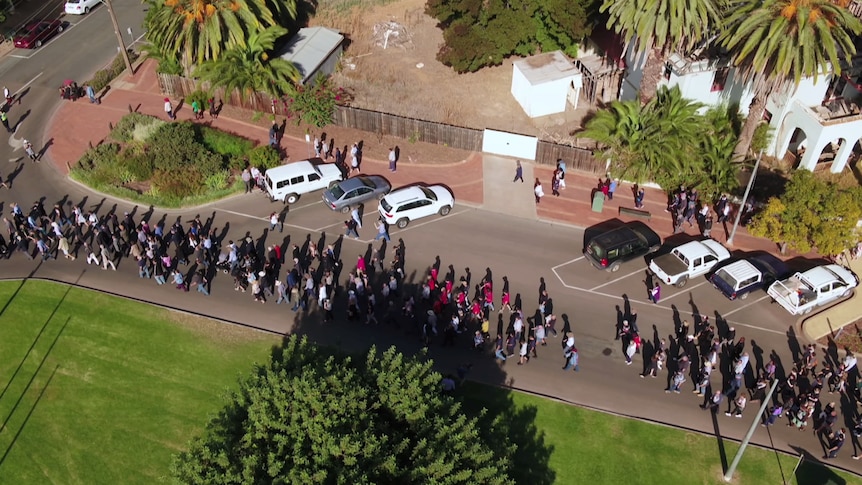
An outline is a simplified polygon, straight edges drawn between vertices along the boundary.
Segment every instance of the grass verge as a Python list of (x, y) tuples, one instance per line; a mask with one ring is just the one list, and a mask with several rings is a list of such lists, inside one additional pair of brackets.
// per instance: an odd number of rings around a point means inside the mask
[(245, 190), (244, 183), (238, 178), (227, 188), (209, 191), (205, 194), (180, 198), (140, 192), (106, 183), (101, 183), (89, 177), (86, 172), (73, 169), (70, 173), (71, 178), (99, 192), (143, 205), (171, 209), (197, 206), (213, 202), (241, 193)]

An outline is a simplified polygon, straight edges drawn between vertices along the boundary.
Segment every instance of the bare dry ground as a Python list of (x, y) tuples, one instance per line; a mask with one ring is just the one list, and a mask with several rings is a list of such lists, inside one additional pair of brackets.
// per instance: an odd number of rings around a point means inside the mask
[[(323, 3), (311, 24), (339, 29), (351, 41), (344, 53), (341, 70), (334, 76), (335, 83), (354, 92), (354, 106), (415, 118), (480, 129), (488, 128), (537, 136), (547, 140), (564, 141), (570, 132), (578, 128), (588, 108), (570, 109), (565, 113), (531, 120), (511, 95), (512, 59), (502, 65), (483, 69), (475, 73), (459, 74), (435, 59), (444, 39), (435, 19), (425, 14), (425, 0), (401, 0), (384, 5), (374, 5), (374, 0), (360, 0), (360, 4), (350, 10)], [(390, 34), (385, 49), (381, 46), (387, 26), (399, 34)]]

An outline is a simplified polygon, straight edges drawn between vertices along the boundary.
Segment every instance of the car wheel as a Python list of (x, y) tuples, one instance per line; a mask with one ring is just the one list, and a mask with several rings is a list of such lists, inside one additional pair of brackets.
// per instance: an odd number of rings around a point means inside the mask
[(687, 276), (684, 276), (680, 278), (675, 285), (678, 288), (682, 288), (687, 284), (688, 278)]
[(439, 213), (441, 216), (445, 216), (449, 214), (451, 210), (451, 207), (447, 205), (448, 206), (444, 206), (440, 209)]
[(299, 195), (294, 193), (292, 194), (288, 194), (285, 198), (285, 202), (288, 204), (292, 204), (296, 203), (299, 199)]
[(42, 46), (42, 42), (41, 40), (37, 40), (34, 45), (35, 45), (36, 48), (38, 48)]
[(403, 219), (399, 219), (396, 224), (398, 228), (402, 229), (406, 227), (409, 223), (409, 220), (406, 218), (401, 218)]
[(350, 212), (350, 206), (346, 205), (347, 206), (344, 206), (340, 209), (341, 213), (346, 214)]
[(843, 294), (842, 292), (841, 298), (845, 298), (849, 296), (852, 292), (852, 289), (847, 289)]
[(749, 293), (747, 292), (740, 295), (739, 294), (739, 299), (742, 300), (744, 300), (748, 298)]
[(60, 25), (57, 29), (57, 33), (61, 33), (63, 31), (63, 27), (61, 26)]
[(807, 315), (811, 313), (813, 309), (813, 307), (809, 307), (802, 312), (803, 315)]
[(613, 273), (619, 271), (620, 267), (620, 265), (619, 263), (615, 263), (611, 265), (608, 270)]
[(90, 9), (89, 7), (85, 7), (84, 12), (85, 15), (89, 13)]

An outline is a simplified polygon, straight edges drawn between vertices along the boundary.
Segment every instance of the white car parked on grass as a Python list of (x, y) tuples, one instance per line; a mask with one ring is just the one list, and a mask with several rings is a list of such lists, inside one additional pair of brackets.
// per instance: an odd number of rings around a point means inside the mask
[(67, 0), (65, 4), (65, 11), (67, 14), (80, 15), (87, 14), (93, 8), (101, 2), (101, 0)]
[(378, 207), (378, 211), (387, 224), (394, 224), (399, 228), (404, 228), (413, 220), (435, 214), (448, 215), (454, 206), (454, 197), (448, 189), (441, 185), (415, 185), (392, 191), (381, 200)]

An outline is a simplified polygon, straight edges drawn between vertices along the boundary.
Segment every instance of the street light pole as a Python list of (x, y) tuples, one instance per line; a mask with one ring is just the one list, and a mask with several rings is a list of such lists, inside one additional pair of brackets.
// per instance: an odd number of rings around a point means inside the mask
[(119, 45), (127, 70), (134, 76), (134, 70), (127, 52), (125, 42), (121, 33), (116, 16), (113, 9), (111, 0), (101, 0), (103, 4), (105, 4), (108, 10)]
[(747, 446), (757, 427), (758, 422), (763, 419), (763, 415), (779, 382), (778, 379), (775, 379), (772, 386), (769, 391), (763, 399), (760, 408), (740, 446), (733, 460), (723, 478), (726, 482), (730, 482), (737, 467)]
[(757, 175), (757, 171), (763, 154), (763, 150), (761, 150), (758, 155), (752, 173), (750, 177), (743, 197), (742, 204), (737, 212), (734, 224), (729, 237), (726, 242), (730, 247), (734, 244), (733, 242), (738, 226), (739, 225), (745, 204), (748, 199), (751, 190), (753, 186)]

